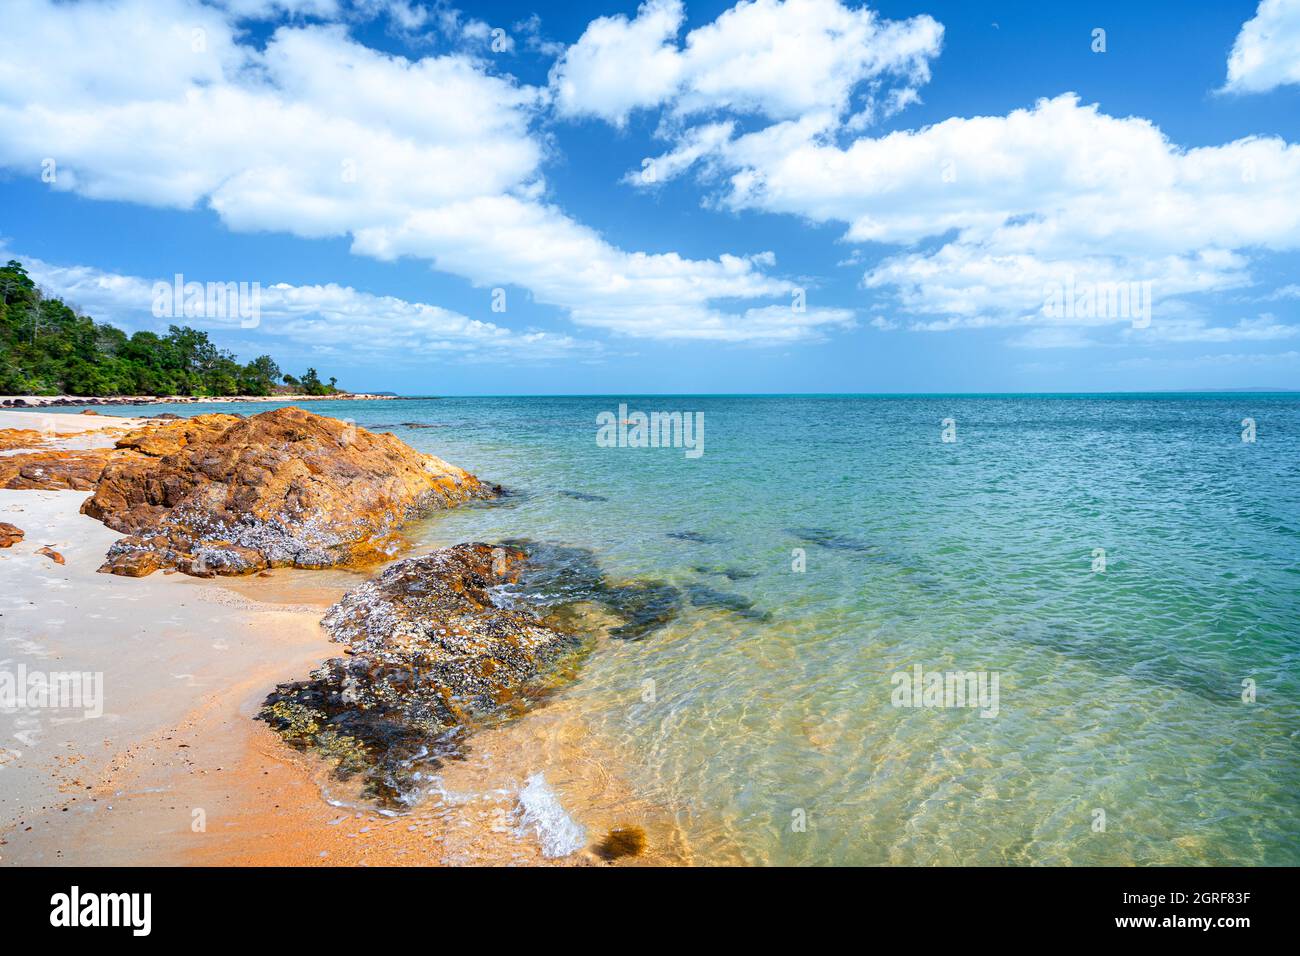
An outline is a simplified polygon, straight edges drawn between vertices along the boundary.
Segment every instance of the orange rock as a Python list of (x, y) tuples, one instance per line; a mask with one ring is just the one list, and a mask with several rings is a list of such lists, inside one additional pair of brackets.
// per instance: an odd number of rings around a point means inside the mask
[(11, 490), (72, 490), (89, 491), (93, 490), (108, 461), (122, 454), (116, 450), (103, 448), (65, 451), (39, 451), (23, 454), (0, 456), (0, 488)]
[[(111, 564), (106, 563), (97, 569), (100, 573), (112, 573), (125, 576), (138, 577), (144, 577), (163, 567), (160, 556), (151, 552), (142, 550), (123, 554)], [(174, 573), (175, 569), (169, 569), (166, 573)]]
[(147, 574), (161, 566), (200, 576), (243, 574), (276, 567), (323, 568), (385, 556), (401, 523), (416, 515), (496, 492), (474, 476), (435, 457), (421, 454), (389, 434), (376, 434), (338, 420), (287, 407), (240, 419), (229, 415), (205, 415), (138, 429), (120, 439), (82, 512), (129, 536), (114, 545), (102, 570), (129, 575)]
[(46, 436), (37, 430), (27, 429), (0, 429), (0, 451), (19, 449), (38, 448), (43, 446), (46, 441)]
[(54, 550), (49, 546), (44, 546), (35, 553), (48, 557), (57, 564), (62, 565), (66, 564), (64, 557), (58, 552)]
[(26, 534), (23, 531), (14, 525), (6, 522), (0, 522), (0, 549), (4, 548), (8, 548), (22, 540)]

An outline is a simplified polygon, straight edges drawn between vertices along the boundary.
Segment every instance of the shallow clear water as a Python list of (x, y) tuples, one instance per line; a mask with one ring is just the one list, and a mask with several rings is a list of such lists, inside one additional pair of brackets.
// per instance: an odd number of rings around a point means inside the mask
[[(1170, 396), (479, 398), (304, 405), (401, 438), (521, 493), (503, 504), (443, 513), (416, 529), (422, 544), (517, 538), (591, 548), (610, 577), (659, 579), (683, 589), (681, 613), (641, 641), (607, 641), (563, 695), (565, 704), (615, 752), (635, 789), (673, 811), (698, 862), (849, 863), (1300, 863), (1300, 400), (1290, 395), (1187, 395)], [(634, 410), (704, 411), (704, 455), (692, 460), (679, 449), (603, 448), (596, 444), (596, 416), (624, 401)], [(999, 678), (998, 715), (985, 719), (976, 708), (896, 708), (892, 676), (919, 664), (927, 671), (984, 671)], [(1242, 442), (1242, 418), (1257, 421), (1257, 442)], [(955, 419), (956, 442), (941, 441), (942, 419)], [(1257, 687), (1254, 704), (1242, 700), (1246, 679)], [(1105, 549), (1105, 573), (1093, 571), (1097, 548)], [(798, 548), (806, 552), (806, 570), (791, 570)], [(228, 406), (250, 414), (267, 405)]]

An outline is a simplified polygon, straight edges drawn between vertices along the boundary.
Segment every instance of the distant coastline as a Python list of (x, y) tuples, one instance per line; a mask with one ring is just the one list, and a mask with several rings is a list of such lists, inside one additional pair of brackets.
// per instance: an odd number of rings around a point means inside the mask
[(330, 401), (344, 401), (357, 400), (374, 401), (397, 400), (400, 396), (389, 394), (367, 393), (337, 393), (322, 395), (313, 395), (296, 393), (259, 396), (242, 395), (222, 396), (132, 396), (86, 397), (63, 395), (46, 396), (36, 395), (0, 396), (0, 407), (13, 408), (77, 407), (84, 406), (126, 406), (168, 404), (204, 404)]

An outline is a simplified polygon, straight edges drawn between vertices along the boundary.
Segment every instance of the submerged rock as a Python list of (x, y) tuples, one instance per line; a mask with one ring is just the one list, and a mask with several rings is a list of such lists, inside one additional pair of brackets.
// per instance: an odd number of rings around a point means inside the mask
[(741, 568), (703, 565), (693, 565), (692, 570), (698, 574), (707, 575), (717, 575), (724, 576), (732, 581), (751, 579), (758, 576), (758, 572)]
[(500, 605), (489, 589), (516, 577), (525, 551), (471, 542), (395, 563), (376, 578), (350, 591), (328, 611), (322, 622), (334, 640), (346, 645), (346, 657), (329, 660), (303, 681), (279, 685), (259, 714), (292, 745), (337, 759), (336, 771), (345, 776), (364, 774), (367, 794), (389, 804), (404, 802), (422, 765), (433, 765), (456, 750), (455, 733), (473, 720), (517, 706), (542, 687), (564, 658), (576, 659), (583, 642), (545, 625), (531, 610)]
[(203, 415), (135, 430), (117, 442), (117, 456), (108, 459), (82, 512), (129, 536), (112, 546), (101, 571), (140, 577), (164, 566), (199, 576), (246, 574), (273, 567), (323, 568), (383, 557), (395, 546), (397, 530), (406, 519), (476, 497), (489, 497), (496, 492), (472, 475), (437, 458), (417, 452), (390, 434), (375, 434), (351, 424), (287, 406), (243, 419), (223, 414)]
[(666, 537), (677, 540), (701, 544), (713, 544), (720, 543), (720, 539), (700, 532), (687, 530), (689, 531), (667, 532)]
[(863, 553), (871, 553), (878, 550), (874, 545), (829, 529), (808, 527), (788, 529), (790, 533), (808, 542), (828, 549), (848, 551)]
[(560, 495), (576, 500), (586, 502), (607, 502), (608, 498), (597, 494), (568, 490), (561, 490)]
[(611, 829), (600, 843), (596, 845), (595, 852), (603, 859), (610, 861), (622, 857), (639, 856), (644, 852), (647, 841), (646, 834), (643, 828), (633, 825), (625, 825)]
[(741, 595), (719, 591), (702, 585), (692, 584), (687, 586), (687, 592), (690, 597), (692, 605), (696, 607), (729, 610), (746, 619), (761, 622), (769, 622), (772, 617), (770, 612), (757, 609), (753, 601)]
[(529, 554), (529, 562), (522, 568), (517, 590), (524, 592), (535, 605), (549, 609), (554, 619), (567, 626), (573, 619), (573, 610), (585, 604), (596, 605), (610, 612), (618, 621), (607, 633), (609, 637), (633, 641), (643, 639), (673, 621), (681, 611), (683, 603), (681, 591), (671, 584), (653, 579), (613, 581), (605, 573), (590, 548), (512, 538), (505, 544), (523, 549)]

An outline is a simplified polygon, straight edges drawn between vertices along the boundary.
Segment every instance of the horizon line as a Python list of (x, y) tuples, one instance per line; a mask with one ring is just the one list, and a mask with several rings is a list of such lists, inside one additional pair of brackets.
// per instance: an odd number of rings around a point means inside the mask
[(378, 395), (400, 399), (485, 398), (590, 398), (625, 397), (648, 398), (671, 397), (762, 398), (804, 397), (905, 397), (954, 396), (977, 397), (1013, 396), (1072, 397), (1078, 396), (1179, 395), (1211, 394), (1220, 395), (1249, 394), (1300, 394), (1300, 388), (1245, 387), (1237, 388), (1135, 390), (1009, 391), (927, 391), (903, 392), (666, 392), (506, 393), (484, 393), (456, 392), (413, 394), (363, 390), (348, 393), (359, 395)]

